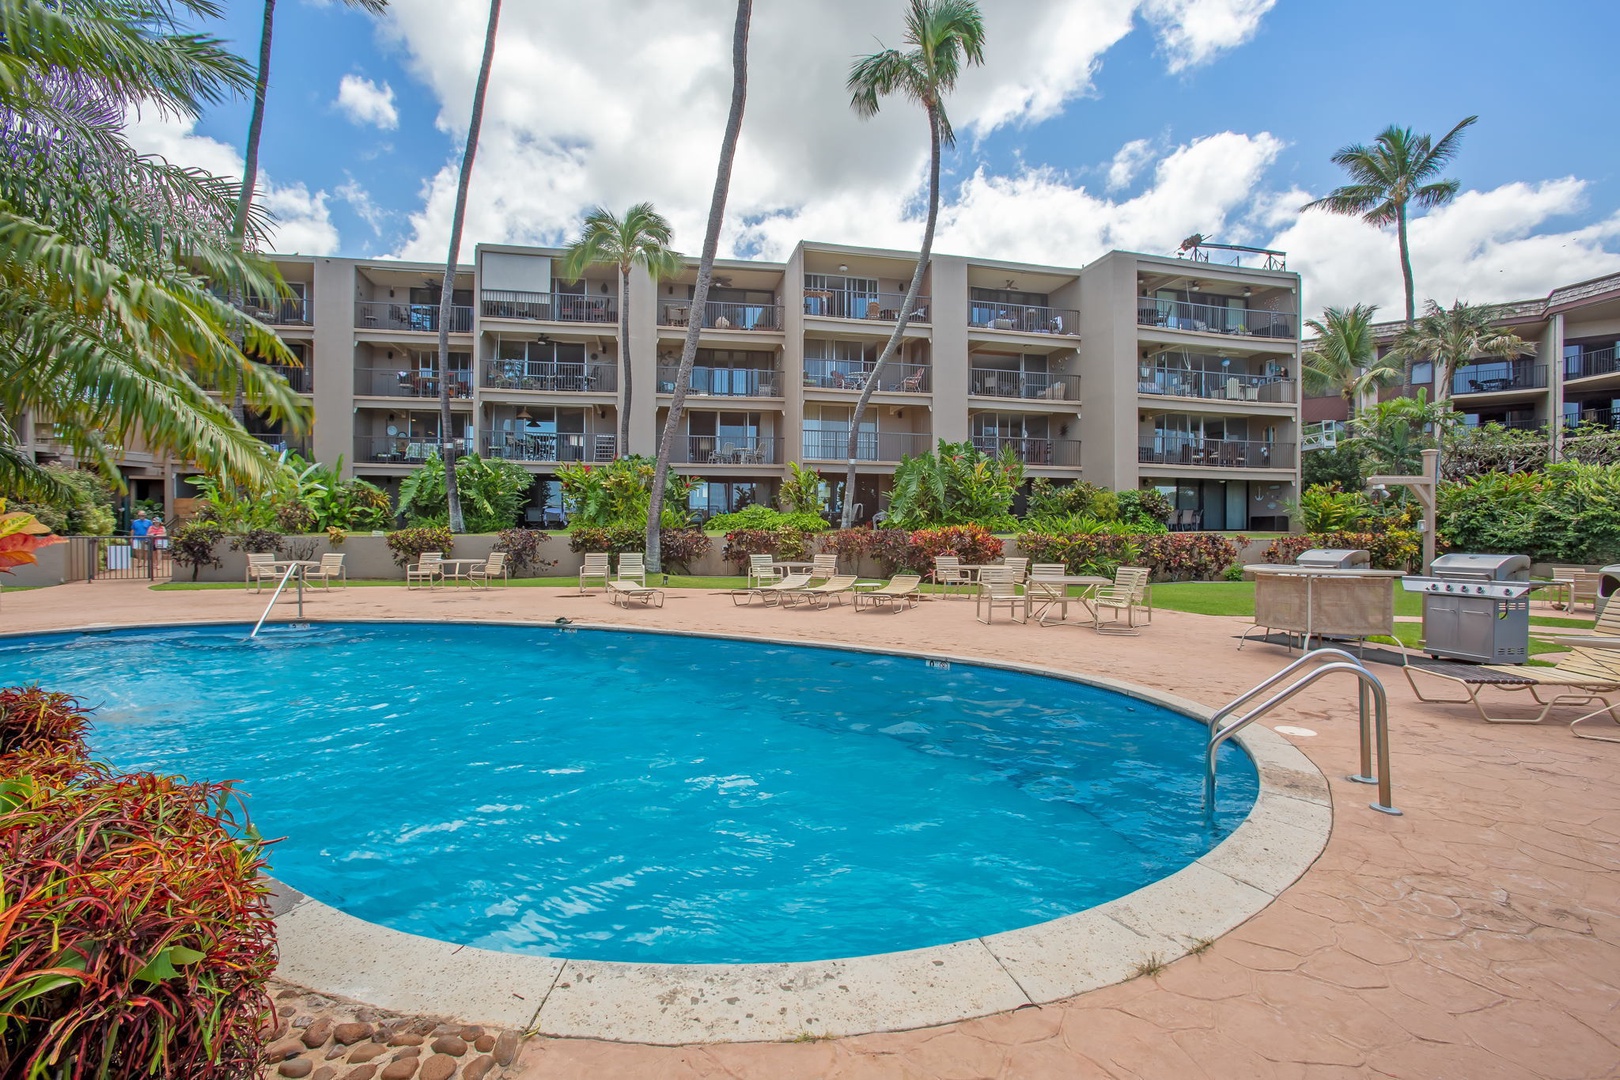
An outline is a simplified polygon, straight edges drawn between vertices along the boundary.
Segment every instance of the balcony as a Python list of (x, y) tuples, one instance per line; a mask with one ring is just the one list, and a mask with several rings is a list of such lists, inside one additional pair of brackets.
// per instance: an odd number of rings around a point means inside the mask
[(780, 465), (779, 441), (772, 437), (737, 437), (688, 435), (676, 439), (672, 449), (672, 461), (683, 464), (730, 465)]
[(552, 363), (517, 360), (491, 360), (485, 362), (483, 386), (490, 389), (575, 393), (614, 392), (617, 387), (617, 369), (612, 363)]
[[(803, 376), (805, 388), (862, 391), (872, 375), (871, 366), (863, 362), (809, 358), (805, 358)], [(931, 393), (931, 369), (929, 365), (891, 363), (884, 366), (877, 392), (906, 393)]]
[(1582, 409), (1574, 420), (1566, 415), (1565, 424), (1566, 429), (1574, 428), (1577, 424), (1587, 424), (1596, 425), (1611, 429), (1620, 428), (1620, 414), (1611, 407), (1596, 407)]
[(239, 310), (260, 322), (269, 325), (311, 325), (312, 303), (307, 297), (294, 296), (284, 299), (268, 300), (257, 297), (250, 297), (236, 303)]
[(1464, 431), (1471, 430), (1490, 425), (1494, 425), (1509, 430), (1517, 431), (1540, 432), (1546, 430), (1547, 422), (1531, 416), (1500, 416), (1487, 419), (1475, 414), (1464, 414)]
[(1140, 437), (1138, 460), (1143, 464), (1220, 468), (1277, 469), (1293, 469), (1294, 444), (1232, 439), (1197, 439), (1178, 432)]
[[(390, 301), (357, 301), (355, 326), (359, 329), (435, 333), (439, 330), (440, 308), (438, 304), (405, 303)], [(454, 306), (451, 310), (450, 333), (470, 333), (472, 329), (472, 308), (468, 306)]]
[(286, 366), (274, 364), (261, 364), (268, 370), (284, 378), (292, 390), (298, 393), (307, 394), (313, 393), (313, 371), (307, 364), (298, 367)]
[(396, 465), (420, 466), (429, 457), (438, 453), (438, 438), (436, 434), (418, 436), (356, 435), (354, 447), (354, 461)]
[[(858, 437), (856, 459), (862, 462), (897, 462), (904, 456), (920, 454), (932, 448), (932, 436), (924, 433), (862, 431)], [(849, 430), (823, 429), (803, 432), (802, 459), (810, 461), (832, 461), (842, 463), (847, 461)]]
[[(804, 294), (804, 315), (817, 317), (895, 322), (897, 318), (905, 296), (902, 292), (830, 290), (807, 289)], [(911, 322), (929, 323), (929, 296), (919, 295)]]
[(486, 457), (532, 463), (610, 462), (617, 457), (617, 436), (612, 434), (578, 433), (552, 433), (530, 434), (487, 430), (480, 433), (480, 444)]
[(1080, 380), (1078, 376), (1053, 373), (975, 367), (970, 370), (969, 396), (1020, 399), (1072, 400), (1078, 402), (1080, 393)]
[[(703, 328), (778, 331), (782, 329), (782, 310), (781, 305), (716, 301), (707, 301), (702, 324)], [(692, 303), (691, 299), (665, 299), (658, 302), (658, 324), (665, 326), (685, 327), (689, 325)]]
[(1293, 339), (1297, 337), (1297, 322), (1294, 314), (1258, 309), (1186, 303), (1179, 301), (1140, 297), (1138, 301), (1138, 325), (1177, 330), (1280, 339)]
[[(436, 370), (355, 369), (355, 394), (359, 396), (375, 396), (438, 399), (439, 383)], [(452, 371), (451, 396), (457, 399), (471, 398), (470, 371)]]
[[(781, 397), (783, 392), (782, 372), (770, 369), (753, 369), (693, 366), (689, 391), (694, 396), (738, 397)], [(673, 393), (679, 369), (673, 366), (659, 366), (657, 376), (659, 393)]]
[(1548, 365), (1534, 364), (1524, 361), (1502, 361), (1467, 365), (1457, 370), (1452, 379), (1452, 396), (1461, 396), (1472, 394), (1541, 389), (1548, 386)]
[(611, 324), (618, 322), (618, 306), (613, 296), (558, 292), (544, 293), (485, 289), (480, 298), (483, 317), (532, 321), (601, 324)]
[(971, 441), (977, 450), (994, 458), (1009, 449), (1018, 460), (1029, 466), (1079, 468), (1081, 464), (1080, 449), (1080, 440), (993, 436), (974, 436)]
[(1017, 332), (1079, 336), (1079, 314), (1077, 310), (986, 301), (971, 301), (968, 318), (970, 327)]
[(272, 453), (295, 453), (307, 460), (311, 455), (312, 436), (292, 436), (275, 432), (249, 431), (252, 437), (269, 447)]
[(1616, 363), (1616, 350), (1613, 346), (1604, 348), (1581, 352), (1578, 356), (1565, 356), (1565, 379), (1577, 379), (1614, 374), (1620, 367)]
[(1156, 370), (1152, 378), (1139, 380), (1139, 394), (1243, 402), (1292, 404), (1296, 399), (1296, 387), (1293, 379), (1274, 376), (1218, 371)]

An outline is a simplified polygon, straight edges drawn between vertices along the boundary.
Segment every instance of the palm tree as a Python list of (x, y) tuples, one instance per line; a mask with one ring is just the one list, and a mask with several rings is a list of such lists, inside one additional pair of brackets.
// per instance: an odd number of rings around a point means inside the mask
[(751, 0), (738, 0), (733, 39), (733, 88), (730, 109), (722, 140), (716, 177), (691, 307), (700, 317), (689, 319), (671, 405), (661, 437), (651, 489), (646, 538), (646, 563), (653, 571), (661, 570), (660, 530), (666, 483), (673, 448), (688, 392), (719, 239), (746, 99), (747, 83), (747, 50), (751, 17)]
[(1413, 396), (1396, 398), (1375, 404), (1357, 416), (1351, 425), (1357, 444), (1376, 473), (1415, 475), (1422, 471), (1422, 450), (1438, 445), (1440, 437), (1459, 419), (1444, 401), (1429, 401), (1426, 388), (1419, 388)]
[(632, 395), (632, 380), (629, 329), (629, 282), (632, 268), (640, 263), (654, 280), (676, 275), (684, 267), (681, 258), (671, 247), (672, 227), (649, 201), (629, 207), (622, 219), (599, 205), (584, 218), (580, 237), (567, 248), (561, 272), (565, 280), (578, 281), (591, 266), (608, 264), (617, 266), (620, 276), (619, 307), (619, 343), (623, 389), (619, 428), (619, 453), (627, 453)]
[(1312, 346), (1301, 355), (1304, 392), (1317, 396), (1336, 394), (1346, 402), (1348, 416), (1354, 417), (1360, 404), (1380, 388), (1392, 384), (1401, 378), (1402, 371), (1389, 356), (1380, 357), (1372, 328), (1376, 305), (1357, 304), (1347, 309), (1330, 307), (1325, 309), (1322, 320), (1308, 319), (1305, 324), (1315, 335)]
[[(244, 158), (244, 172), (240, 196), (232, 226), (232, 234), (240, 244), (244, 240), (257, 178), (260, 139), (262, 131), (269, 76), (276, 0), (264, 0), (259, 58), (253, 93), (253, 100)], [(380, 14), (387, 9), (388, 0), (342, 0), (347, 6), (364, 10), (373, 14)]]
[[(295, 364), (295, 359), (272, 330), (234, 308), (217, 293), (271, 295), (279, 279), (269, 264), (246, 254), (230, 237), (240, 189), (236, 182), (137, 154), (123, 135), (125, 109), (138, 102), (184, 117), (252, 85), (250, 70), (215, 38), (184, 28), (219, 14), (212, 0), (8, 0), (0, 6), (0, 414), (52, 423), (57, 441), (116, 481), (119, 450), (129, 438), (253, 489), (267, 485), (278, 464), (210, 393), (232, 396), (239, 385), (256, 410), (291, 433), (307, 430), (311, 413), (279, 375), (247, 358), (249, 352), (276, 364)], [(20, 492), (52, 490), (51, 479), (20, 451), (11, 427), (0, 424), (0, 485)], [(248, 236), (262, 237), (262, 220), (249, 215)]]
[(1443, 403), (1449, 398), (1453, 379), (1458, 368), (1479, 357), (1512, 358), (1536, 353), (1536, 344), (1522, 340), (1516, 333), (1495, 326), (1498, 308), (1472, 305), (1458, 301), (1448, 310), (1430, 300), (1421, 319), (1405, 328), (1397, 338), (1391, 355), (1409, 366), (1415, 361), (1432, 360), (1435, 367), (1435, 403)]
[(1408, 206), (1428, 209), (1451, 203), (1461, 186), (1456, 179), (1434, 179), (1457, 154), (1462, 132), (1479, 119), (1471, 115), (1457, 124), (1436, 144), (1428, 134), (1417, 135), (1411, 129), (1390, 126), (1378, 136), (1372, 146), (1354, 144), (1340, 149), (1331, 160), (1345, 169), (1353, 182), (1303, 206), (1302, 211), (1319, 207), (1341, 215), (1356, 216), (1379, 228), (1396, 224), (1405, 295), (1406, 323), (1415, 320), (1415, 295), (1408, 239)]
[(457, 484), (457, 457), (452, 436), (451, 383), (449, 364), (449, 332), (453, 314), (454, 281), (464, 226), (466, 206), (494, 52), (502, 0), (491, 0), (483, 52), (473, 100), (467, 140), (463, 152), (444, 276), (441, 289), (438, 331), (438, 377), (440, 401), (439, 454), (444, 464), (449, 526), (453, 533), (464, 531), (465, 525)]
[(884, 368), (898, 350), (914, 310), (931, 253), (939, 206), (940, 149), (954, 145), (954, 133), (944, 108), (944, 97), (954, 88), (963, 64), (982, 65), (985, 33), (982, 14), (974, 0), (910, 0), (904, 39), (910, 50), (885, 49), (854, 61), (845, 86), (851, 93), (851, 110), (864, 119), (878, 114), (881, 98), (897, 92), (925, 109), (930, 131), (928, 206), (924, 235), (913, 277), (898, 314), (896, 325), (866, 382), (852, 413), (847, 448), (847, 465), (841, 522), (843, 528), (850, 527), (853, 514), (860, 423)]

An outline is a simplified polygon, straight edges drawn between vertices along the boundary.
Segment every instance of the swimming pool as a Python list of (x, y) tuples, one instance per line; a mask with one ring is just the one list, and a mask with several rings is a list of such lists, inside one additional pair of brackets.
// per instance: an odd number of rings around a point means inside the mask
[(322, 625), (245, 640), (245, 626), (52, 635), (0, 641), (0, 683), (36, 681), (101, 706), (92, 745), (115, 765), (241, 781), (260, 831), (285, 838), (271, 850), (275, 876), (318, 900), (393, 929), (490, 949), (604, 960), (701, 963), (809, 960), (917, 948), (1028, 926), (1114, 899), (1179, 869), (1211, 849), (1247, 815), (1258, 787), (1254, 766), (1236, 746), (1226, 747), (1219, 810), (1211, 823), (1201, 809), (1203, 727), (1192, 719), (1134, 698), (1068, 681), (980, 666), (803, 646), (607, 630), (390, 623)]

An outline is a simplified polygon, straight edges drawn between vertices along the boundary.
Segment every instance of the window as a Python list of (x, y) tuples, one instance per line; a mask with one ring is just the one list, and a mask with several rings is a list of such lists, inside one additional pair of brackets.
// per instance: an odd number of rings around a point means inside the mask
[(1432, 385), (1434, 381), (1434, 366), (1432, 362), (1426, 361), (1421, 361), (1413, 363), (1409, 380), (1409, 386)]

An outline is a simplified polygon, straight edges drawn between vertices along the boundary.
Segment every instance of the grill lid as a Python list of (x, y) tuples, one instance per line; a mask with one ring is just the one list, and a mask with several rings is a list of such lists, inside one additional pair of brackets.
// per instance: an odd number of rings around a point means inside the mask
[(1295, 565), (1300, 566), (1343, 568), (1370, 567), (1370, 553), (1363, 549), (1316, 548), (1304, 551), (1295, 559)]
[(1477, 553), (1453, 553), (1434, 559), (1430, 572), (1437, 578), (1457, 580), (1506, 581), (1527, 581), (1529, 576), (1530, 560), (1526, 555), (1508, 555)]

